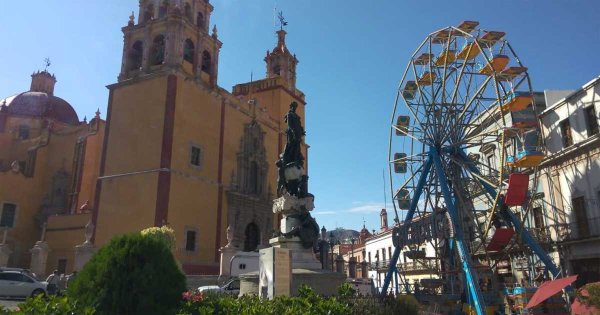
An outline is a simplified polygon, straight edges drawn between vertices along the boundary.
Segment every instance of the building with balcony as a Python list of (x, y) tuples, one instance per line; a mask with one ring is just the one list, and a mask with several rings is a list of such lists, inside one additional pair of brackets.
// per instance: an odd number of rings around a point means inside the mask
[[(433, 238), (433, 234), (423, 233), (418, 233), (427, 230), (432, 231), (430, 220), (420, 220), (425, 222), (420, 222), (413, 219), (409, 233), (409, 240), (402, 249), (397, 264), (398, 274), (393, 276), (388, 289), (390, 293), (397, 293), (396, 289), (401, 292), (405, 290), (404, 286), (409, 284), (413, 287), (415, 283), (419, 283), (424, 279), (437, 279), (437, 275), (440, 269), (440, 259), (436, 255), (434, 244), (437, 240)], [(388, 226), (387, 215), (386, 209), (382, 209), (380, 214), (381, 222), (380, 230), (366, 239), (364, 249), (365, 257), (368, 264), (368, 277), (372, 279), (376, 288), (381, 289), (393, 255), (394, 247), (392, 236), (393, 228)], [(431, 229), (426, 229), (428, 225)]]
[(561, 253), (560, 264), (568, 274), (579, 274), (577, 285), (600, 280), (600, 141), (598, 115), (600, 108), (600, 76), (575, 91), (545, 91), (548, 108), (541, 113), (540, 118), (548, 156), (541, 165), (540, 178), (547, 204), (552, 207), (551, 211), (536, 213), (534, 208), (535, 224), (546, 228), (552, 235)]

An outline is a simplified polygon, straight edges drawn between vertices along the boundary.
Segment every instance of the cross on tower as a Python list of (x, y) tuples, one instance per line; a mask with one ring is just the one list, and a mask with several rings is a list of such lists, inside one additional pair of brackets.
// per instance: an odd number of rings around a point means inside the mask
[(280, 29), (283, 30), (284, 26), (287, 26), (288, 24), (288, 23), (285, 19), (283, 15), (283, 13), (281, 10), (278, 14), (278, 18), (280, 22)]
[(48, 71), (46, 70), (50, 67), (51, 63), (51, 60), (49, 58), (45, 58), (44, 60), (45, 64), (45, 68), (44, 71)]

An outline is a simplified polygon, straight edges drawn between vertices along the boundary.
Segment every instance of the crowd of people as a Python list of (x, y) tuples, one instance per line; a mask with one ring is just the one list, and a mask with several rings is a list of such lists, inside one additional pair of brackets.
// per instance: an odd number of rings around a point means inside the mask
[(59, 274), (58, 270), (54, 270), (52, 274), (47, 277), (46, 282), (48, 283), (47, 290), (48, 294), (55, 295), (59, 294), (65, 291), (77, 276), (77, 271), (73, 271), (71, 274), (67, 275), (63, 274)]

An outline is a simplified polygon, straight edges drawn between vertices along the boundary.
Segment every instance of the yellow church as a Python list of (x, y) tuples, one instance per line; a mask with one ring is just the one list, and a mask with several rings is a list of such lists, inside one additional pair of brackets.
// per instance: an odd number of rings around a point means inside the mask
[[(278, 30), (276, 46), (266, 54), (266, 79), (234, 85), (231, 93), (218, 85), (219, 53), (222, 45), (216, 27), (209, 28), (213, 7), (208, 0), (141, 0), (137, 22), (132, 14), (127, 26), (123, 27), (124, 45), (121, 70), (116, 83), (108, 86), (109, 96), (105, 122), (98, 112), (91, 121), (80, 120), (70, 104), (53, 93), (57, 79), (46, 70), (33, 74), (29, 91), (0, 100), (0, 240), (0, 265), (27, 268), (34, 265), (37, 272), (46, 274), (55, 269), (65, 274), (82, 267), (75, 252), (83, 245), (97, 249), (117, 235), (138, 231), (149, 227), (166, 225), (175, 230), (177, 242), (174, 254), (187, 274), (219, 274), (219, 249), (227, 243), (226, 230), (233, 230), (231, 244), (240, 250), (251, 251), (266, 245), (278, 222), (272, 211), (272, 200), (277, 198), (277, 169), (274, 164), (284, 146), (286, 125), (283, 118), (292, 102), (298, 102), (297, 114), (304, 120), (305, 96), (296, 86), (297, 59), (286, 46), (284, 29)], [(303, 153), (306, 157), (308, 146), (303, 145)]]

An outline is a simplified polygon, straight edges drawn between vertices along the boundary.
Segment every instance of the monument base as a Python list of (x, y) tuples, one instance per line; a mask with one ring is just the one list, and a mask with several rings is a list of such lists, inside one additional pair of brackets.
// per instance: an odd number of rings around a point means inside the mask
[[(319, 295), (328, 296), (337, 295), (339, 286), (346, 281), (346, 277), (344, 274), (325, 270), (310, 270), (297, 268), (299, 269), (292, 269), (291, 296), (298, 296), (298, 288), (303, 285), (310, 287)], [(259, 295), (259, 272), (253, 272), (240, 275), (240, 295)]]
[[(303, 248), (302, 243), (299, 237), (287, 237), (281, 236), (270, 239), (271, 247), (289, 249), (291, 253), (292, 276), (291, 283), (291, 295), (294, 296), (298, 295), (298, 288), (303, 285), (310, 287), (318, 294), (323, 295), (335, 295), (339, 286), (345, 281), (346, 277), (343, 273), (339, 273), (321, 269), (321, 264), (316, 258), (311, 248), (307, 249)], [(240, 295), (259, 295), (260, 285), (259, 272), (252, 272), (240, 275)]]
[(83, 268), (96, 252), (96, 247), (90, 242), (84, 242), (83, 244), (75, 246), (75, 261), (73, 269), (75, 271), (81, 271)]
[(320, 262), (316, 258), (311, 248), (305, 249), (302, 245), (300, 238), (296, 236), (292, 237), (285, 237), (281, 236), (270, 239), (269, 243), (272, 247), (289, 249), (292, 254), (292, 269), (299, 269), (320, 270), (322, 267)]

